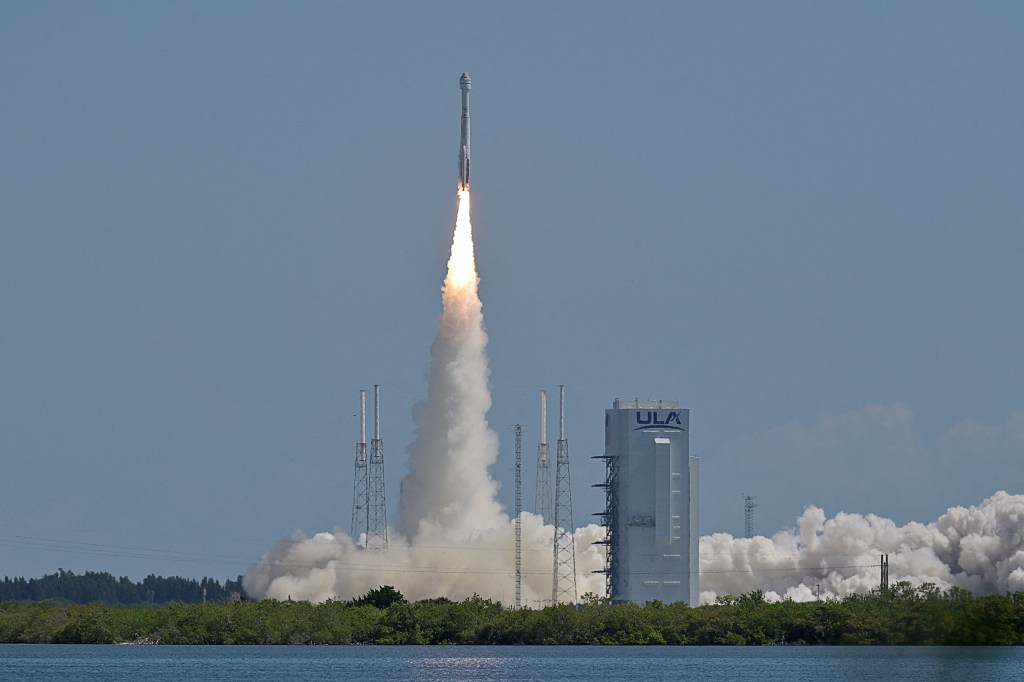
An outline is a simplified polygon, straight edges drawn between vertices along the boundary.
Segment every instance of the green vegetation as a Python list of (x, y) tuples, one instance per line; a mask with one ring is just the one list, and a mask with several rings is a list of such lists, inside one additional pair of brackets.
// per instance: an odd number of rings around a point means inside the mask
[(943, 592), (931, 584), (915, 588), (899, 582), (886, 592), (811, 603), (765, 603), (763, 592), (720, 598), (717, 604), (691, 608), (681, 604), (613, 605), (590, 594), (580, 606), (559, 605), (536, 610), (503, 608), (499, 603), (475, 597), (457, 603), (443, 598), (409, 603), (392, 587), (384, 586), (350, 602), (332, 601), (316, 605), (307, 602), (245, 601), (198, 604), (171, 603), (164, 606), (59, 605), (52, 602), (0, 603), (0, 642), (83, 643), (143, 642), (178, 644), (444, 644), (799, 644), (1024, 644), (1024, 592), (978, 598), (959, 588)]
[(5, 577), (0, 583), (0, 601), (33, 601), (49, 599), (63, 602), (82, 603), (99, 602), (107, 604), (163, 604), (171, 602), (196, 603), (203, 601), (205, 588), (207, 601), (227, 600), (233, 593), (242, 594), (241, 575), (235, 580), (226, 580), (223, 585), (218, 581), (206, 577), (201, 580), (150, 575), (137, 584), (126, 577), (116, 578), (107, 572), (90, 572), (80, 575), (62, 569), (55, 573), (32, 579)]

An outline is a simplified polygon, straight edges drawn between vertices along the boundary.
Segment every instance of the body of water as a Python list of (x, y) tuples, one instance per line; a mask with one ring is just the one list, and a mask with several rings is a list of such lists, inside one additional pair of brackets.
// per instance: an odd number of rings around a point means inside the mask
[(793, 647), (449, 646), (128, 646), (106, 645), (12, 645), (0, 645), (0, 680), (125, 680), (154, 681), (195, 679), (216, 681), (299, 680), (424, 680), (509, 681), (532, 680), (597, 680), (637, 682), (651, 680), (898, 680), (902, 682), (921, 680), (1024, 680), (1024, 648), (980, 647)]

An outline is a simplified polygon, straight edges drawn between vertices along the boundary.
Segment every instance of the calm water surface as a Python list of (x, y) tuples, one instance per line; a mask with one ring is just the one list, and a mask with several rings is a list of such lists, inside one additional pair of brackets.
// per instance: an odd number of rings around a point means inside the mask
[(918, 680), (1024, 680), (1024, 648), (962, 647), (610, 647), (372, 646), (205, 646), (27, 645), (0, 645), (0, 680), (245, 680), (465, 680), (469, 681), (570, 680), (646, 681), (651, 680), (892, 680), (907, 682)]

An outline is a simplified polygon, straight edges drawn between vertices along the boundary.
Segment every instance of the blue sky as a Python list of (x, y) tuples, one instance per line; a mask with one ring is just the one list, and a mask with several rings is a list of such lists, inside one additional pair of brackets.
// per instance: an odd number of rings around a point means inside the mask
[(576, 523), (599, 509), (604, 411), (615, 397), (676, 399), (691, 410), (691, 450), (702, 457), (702, 531), (743, 532), (743, 493), (756, 495), (759, 533), (790, 526), (806, 505), (929, 522), (949, 506), (974, 504), (1000, 488), (1020, 493), (1024, 432), (1024, 228), (1023, 10), (1018, 3), (695, 4), (539, 3), (102, 3), (6, 2), (0, 19), (0, 574), (36, 575), (59, 567), (129, 574), (237, 575), (282, 535), (349, 527), (358, 388), (380, 384), (392, 511), (412, 434), (411, 406), (422, 398), (454, 215), (460, 73), (472, 74), (474, 227), (492, 369), (492, 426), (501, 438), (502, 501), (512, 505), (512, 424), (526, 424), (526, 500), (532, 500), (539, 389), (566, 384)]

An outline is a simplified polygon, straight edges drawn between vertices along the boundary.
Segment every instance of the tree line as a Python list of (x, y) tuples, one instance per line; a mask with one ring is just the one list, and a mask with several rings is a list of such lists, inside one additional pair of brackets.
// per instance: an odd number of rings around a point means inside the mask
[(82, 604), (95, 602), (114, 605), (185, 603), (200, 603), (205, 598), (210, 601), (230, 600), (232, 594), (242, 595), (242, 576), (222, 582), (205, 577), (200, 580), (177, 577), (162, 577), (151, 574), (138, 583), (126, 577), (116, 578), (107, 572), (87, 572), (81, 575), (61, 569), (56, 573), (44, 575), (40, 578), (6, 577), (0, 583), (0, 601), (27, 601), (52, 600)]
[(541, 609), (513, 609), (477, 596), (457, 603), (443, 598), (409, 602), (393, 587), (383, 586), (356, 600), (320, 603), (266, 600), (189, 604), (174, 602), (161, 606), (59, 605), (52, 602), (0, 603), (0, 642), (81, 643), (250, 644), (528, 644), (829, 645), (881, 644), (896, 645), (1024, 645), (1024, 592), (979, 597), (959, 588), (943, 591), (928, 583), (916, 588), (903, 581), (883, 591), (810, 603), (766, 602), (761, 591), (719, 599), (717, 603), (693, 608), (683, 604), (611, 604), (590, 594), (582, 604), (549, 606)]

